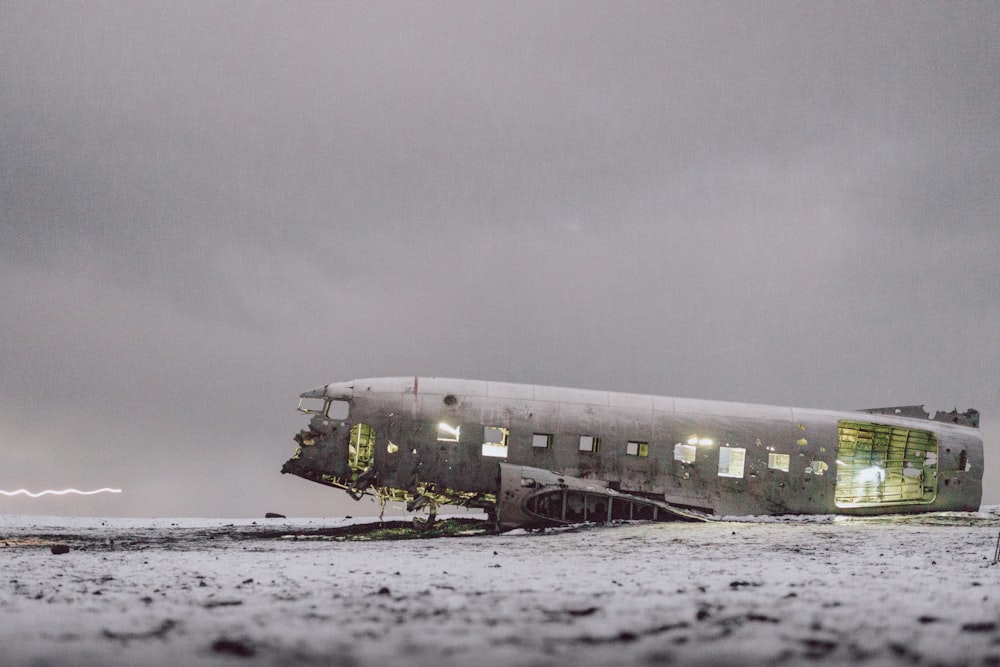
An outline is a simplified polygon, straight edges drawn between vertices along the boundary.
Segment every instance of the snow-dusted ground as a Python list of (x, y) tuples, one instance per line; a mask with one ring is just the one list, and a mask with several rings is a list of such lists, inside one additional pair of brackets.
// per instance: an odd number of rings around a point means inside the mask
[[(0, 665), (321, 664), (349, 665), (760, 664), (897, 664), (1000, 665), (1000, 566), (993, 563), (1000, 526), (1000, 506), (976, 513), (859, 520), (827, 517), (700, 524), (637, 524), (556, 531), (393, 541), (340, 541), (269, 536), (344, 525), (345, 520), (329, 519), (264, 521), (91, 519), (0, 516)], [(73, 546), (69, 554), (51, 554), (55, 542)]]

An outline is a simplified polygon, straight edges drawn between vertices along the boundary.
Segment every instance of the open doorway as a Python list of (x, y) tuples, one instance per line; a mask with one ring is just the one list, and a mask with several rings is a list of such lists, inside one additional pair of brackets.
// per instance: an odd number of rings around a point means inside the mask
[(938, 446), (935, 434), (929, 431), (865, 422), (844, 420), (839, 423), (839, 439), (835, 504), (840, 508), (895, 504), (924, 504), (933, 502), (936, 495), (938, 471)]
[(369, 469), (374, 459), (375, 437), (373, 428), (369, 424), (359, 423), (351, 426), (348, 455), (352, 481), (356, 480)]

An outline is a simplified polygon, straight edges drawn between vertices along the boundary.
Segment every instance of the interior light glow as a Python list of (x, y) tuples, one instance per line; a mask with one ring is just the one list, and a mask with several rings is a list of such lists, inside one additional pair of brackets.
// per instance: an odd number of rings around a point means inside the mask
[(443, 432), (453, 437), (457, 440), (459, 437), (460, 431), (460, 427), (453, 427), (443, 421), (438, 424), (438, 430)]
[(687, 444), (691, 445), (695, 445), (698, 444), (698, 438), (695, 434), (695, 436), (691, 436), (687, 441)]
[(856, 481), (863, 484), (878, 483), (884, 483), (885, 479), (885, 470), (879, 466), (875, 465), (870, 466), (870, 467), (863, 469), (856, 473), (855, 477)]
[(704, 446), (709, 446), (714, 444), (714, 441), (710, 438), (702, 438), (698, 440), (698, 444)]
[(121, 493), (122, 489), (105, 488), (89, 491), (83, 491), (71, 488), (62, 490), (45, 490), (37, 493), (29, 491), (25, 489), (19, 489), (15, 491), (10, 491), (0, 490), (0, 495), (11, 497), (19, 495), (25, 495), (32, 498), (37, 498), (46, 495), (65, 495), (69, 494), (84, 495), (93, 495), (101, 493)]

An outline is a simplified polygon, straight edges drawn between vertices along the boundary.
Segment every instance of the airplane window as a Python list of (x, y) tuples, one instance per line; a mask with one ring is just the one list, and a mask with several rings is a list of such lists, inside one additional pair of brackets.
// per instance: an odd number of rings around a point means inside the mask
[(772, 452), (768, 454), (768, 468), (781, 471), (788, 472), (790, 467), (790, 455), (786, 454), (777, 454)]
[(676, 443), (674, 447), (674, 459), (686, 463), (695, 463), (697, 450), (695, 445), (688, 445), (681, 443)]
[(580, 436), (579, 450), (585, 452), (597, 453), (599, 451), (600, 443), (600, 439), (593, 436)]
[(744, 473), (745, 449), (741, 448), (723, 447), (719, 447), (719, 462), (718, 475), (725, 477), (733, 477), (742, 478)]
[(502, 444), (504, 440), (504, 429), (497, 427), (484, 427), (484, 442), (491, 444)]
[(437, 440), (444, 442), (459, 442), (460, 436), (460, 426), (456, 426), (454, 427), (444, 422), (440, 422), (437, 427)]
[(626, 449), (626, 454), (631, 456), (644, 457), (648, 457), (648, 443), (633, 441), (628, 441)]
[(508, 447), (507, 443), (509, 431), (505, 428), (499, 427), (485, 427), (484, 430), (482, 448), (482, 455), (491, 457), (506, 458), (508, 451)]
[(535, 433), (532, 438), (532, 446), (538, 448), (547, 448), (551, 447), (553, 435), (551, 434), (541, 434)]

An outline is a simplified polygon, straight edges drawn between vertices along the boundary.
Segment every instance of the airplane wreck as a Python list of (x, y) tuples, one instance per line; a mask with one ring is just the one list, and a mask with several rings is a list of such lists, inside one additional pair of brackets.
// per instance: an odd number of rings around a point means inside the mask
[(356, 499), (369, 494), (383, 502), (405, 502), (409, 510), (427, 511), (417, 523), (429, 525), (441, 504), (482, 508), (503, 528), (628, 520), (709, 520), (714, 517), (786, 514), (876, 514), (979, 510), (984, 462), (977, 410), (929, 415), (920, 405), (855, 411), (819, 410), (460, 379), (396, 377), (334, 383), (300, 394), (299, 411), (310, 416), (309, 426), (294, 437), (298, 447), (281, 471), (343, 490)]

